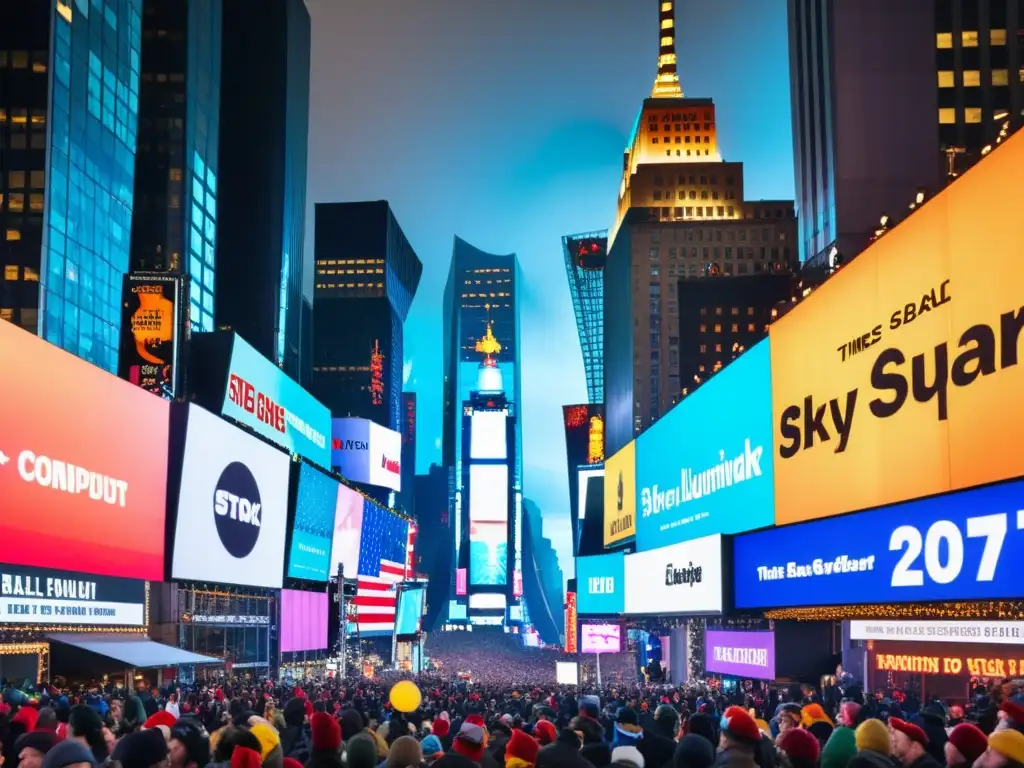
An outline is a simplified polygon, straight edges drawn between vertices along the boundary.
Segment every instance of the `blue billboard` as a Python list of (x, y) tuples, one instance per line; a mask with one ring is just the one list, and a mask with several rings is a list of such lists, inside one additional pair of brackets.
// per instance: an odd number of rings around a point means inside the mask
[(624, 553), (617, 553), (580, 557), (576, 559), (577, 601), (577, 614), (612, 614), (623, 613), (625, 604), (624, 585), (625, 580)]
[(419, 633), (425, 605), (425, 588), (421, 586), (413, 586), (399, 592), (398, 601), (397, 618), (395, 624), (395, 634), (400, 635), (411, 635)]
[(300, 468), (295, 511), (288, 562), (287, 576), (293, 578), (326, 581), (329, 575), (333, 534), (339, 484), (335, 479), (303, 463)]
[(234, 334), (227, 385), (221, 415), (243, 424), (269, 440), (324, 467), (331, 467), (331, 415), (329, 410), (239, 336)]
[(774, 523), (773, 431), (769, 339), (762, 340), (670, 411), (636, 440), (636, 551), (644, 551), (714, 534), (731, 534), (769, 526)]
[(1023, 591), (1016, 554), (1024, 550), (1024, 480), (923, 499), (859, 513), (761, 531), (734, 538), (734, 584), (736, 609), (758, 609), (811, 606), (1020, 598)]

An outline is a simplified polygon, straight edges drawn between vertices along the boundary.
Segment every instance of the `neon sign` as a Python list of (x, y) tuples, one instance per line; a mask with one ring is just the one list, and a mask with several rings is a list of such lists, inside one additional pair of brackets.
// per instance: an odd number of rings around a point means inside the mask
[(371, 401), (373, 405), (378, 406), (383, 404), (384, 385), (383, 384), (383, 370), (385, 355), (379, 350), (379, 340), (375, 340), (373, 349), (371, 353), (370, 370), (370, 387)]

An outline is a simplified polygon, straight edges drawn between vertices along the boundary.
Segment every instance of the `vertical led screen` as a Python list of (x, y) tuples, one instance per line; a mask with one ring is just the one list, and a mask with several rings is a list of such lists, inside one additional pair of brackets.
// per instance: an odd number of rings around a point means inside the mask
[(288, 577), (321, 581), (327, 581), (331, 558), (331, 548), (338, 495), (339, 483), (330, 476), (304, 463), (300, 466), (296, 503), (287, 573)]
[(502, 586), (507, 583), (509, 474), (507, 465), (476, 464), (470, 467), (469, 509), (470, 523), (470, 584), (476, 586)]
[(474, 460), (507, 459), (507, 451), (508, 445), (506, 425), (508, 416), (506, 411), (475, 411), (471, 418), (470, 458)]
[(339, 484), (336, 501), (330, 575), (337, 575), (339, 565), (343, 565), (345, 578), (355, 578), (358, 570), (362, 535), (364, 500), (359, 493), (343, 484)]
[(328, 597), (326, 592), (311, 592), (283, 589), (281, 593), (281, 651), (285, 653), (289, 652), (322, 650), (327, 648), (328, 628)]
[(131, 274), (125, 276), (122, 292), (121, 338), (119, 360), (119, 376), (156, 395), (173, 400), (177, 394), (177, 384), (179, 345), (181, 278), (173, 275), (155, 274)]
[(424, 612), (426, 589), (422, 586), (416, 586), (401, 590), (398, 599), (398, 615), (396, 623), (396, 635), (413, 635), (419, 633), (421, 626), (421, 619)]

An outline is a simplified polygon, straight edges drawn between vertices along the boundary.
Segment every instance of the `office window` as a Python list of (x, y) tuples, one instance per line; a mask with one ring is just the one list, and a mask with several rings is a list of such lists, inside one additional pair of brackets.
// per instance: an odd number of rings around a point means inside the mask
[(992, 76), (992, 86), (1004, 86), (1009, 85), (1008, 70), (1004, 69), (994, 69), (991, 74)]
[(973, 87), (980, 86), (980, 71), (976, 70), (965, 70), (963, 74), (964, 84), (965, 87)]
[(982, 123), (982, 108), (968, 107), (965, 110), (965, 123)]
[(978, 47), (978, 31), (962, 31), (962, 46), (966, 48), (971, 47)]
[(1007, 41), (1007, 34), (1005, 29), (990, 29), (990, 44), (994, 46), (999, 46), (1006, 45)]
[(938, 73), (938, 88), (950, 88), (955, 87), (954, 72), (949, 70), (940, 70)]
[(936, 47), (940, 49), (948, 49), (952, 48), (952, 33), (946, 32), (936, 34)]
[(955, 124), (956, 120), (956, 113), (955, 108), (941, 108), (938, 110), (939, 122), (941, 124)]
[(17, 281), (19, 278), (19, 267), (16, 265), (6, 265), (4, 269), (4, 279), (8, 281)]

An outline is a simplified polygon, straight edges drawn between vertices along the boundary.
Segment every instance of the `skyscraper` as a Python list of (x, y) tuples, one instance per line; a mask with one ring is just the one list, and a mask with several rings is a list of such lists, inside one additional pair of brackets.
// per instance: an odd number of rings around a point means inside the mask
[(867, 246), (883, 215), (902, 216), (919, 189), (931, 195), (943, 184), (936, 118), (946, 113), (937, 110), (936, 57), (948, 52), (936, 49), (935, 0), (899, 3), (882, 0), (788, 0), (791, 99), (799, 253), (802, 262), (823, 263), (834, 246), (848, 261)]
[(518, 310), (519, 266), (516, 254), (498, 255), (486, 253), (455, 236), (452, 258), (443, 301), (443, 353), (444, 387), (443, 391), (442, 464), (455, 468), (450, 511), (455, 522), (455, 539), (457, 549), (461, 538), (462, 476), (462, 406), (476, 386), (481, 356), (477, 349), (477, 341), (487, 333), (488, 323), (501, 348), (495, 358), (502, 375), (509, 411), (516, 424), (513, 490), (516, 519), (521, 514), (522, 492), (521, 420), (519, 412), (521, 397), (519, 354), (519, 315)]
[(603, 274), (607, 257), (608, 233), (604, 231), (566, 236), (562, 238), (563, 253), (581, 347), (587, 384), (588, 402), (595, 404), (603, 402), (604, 357), (603, 344), (604, 339)]
[(221, 12), (221, 0), (143, 0), (141, 75), (139, 106), (139, 146), (136, 158), (135, 194), (136, 214), (132, 229), (132, 270), (187, 274), (190, 291), (188, 315), (192, 331), (211, 332), (216, 328), (214, 318), (217, 258), (218, 141), (219, 137)]
[[(709, 98), (684, 98), (676, 70), (674, 1), (663, 0), (658, 5), (658, 71), (650, 97), (643, 102), (626, 149), (615, 224), (604, 274), (604, 347), (605, 455), (611, 455), (667, 411), (680, 398), (677, 281), (681, 279), (727, 279), (731, 276), (791, 270), (798, 263), (795, 245), (796, 226), (792, 201), (751, 201), (744, 198), (742, 162), (723, 162), (717, 141), (714, 102)], [(716, 344), (713, 325), (707, 329), (707, 344)]]
[(256, 13), (246, 0), (223, 0), (220, 107), (217, 286), (214, 302), (216, 326), (232, 328), (294, 379), (302, 380), (302, 294), (305, 203), (309, 113), (310, 17), (303, 0), (264, 0)]
[(122, 279), (129, 267), (138, 107), (141, 36), (141, 0), (119, 0), (102, 4), (67, 0), (6, 0), (0, 4), (0, 226), (0, 262), (4, 278), (0, 285), (0, 317), (39, 334), (49, 341), (111, 372), (117, 371)]
[(402, 398), (404, 325), (422, 273), (422, 264), (402, 230), (387, 201), (343, 203), (318, 203), (315, 207), (314, 257), (315, 261), (315, 314), (311, 392), (330, 408), (334, 417), (364, 417), (398, 432), (403, 430)]

